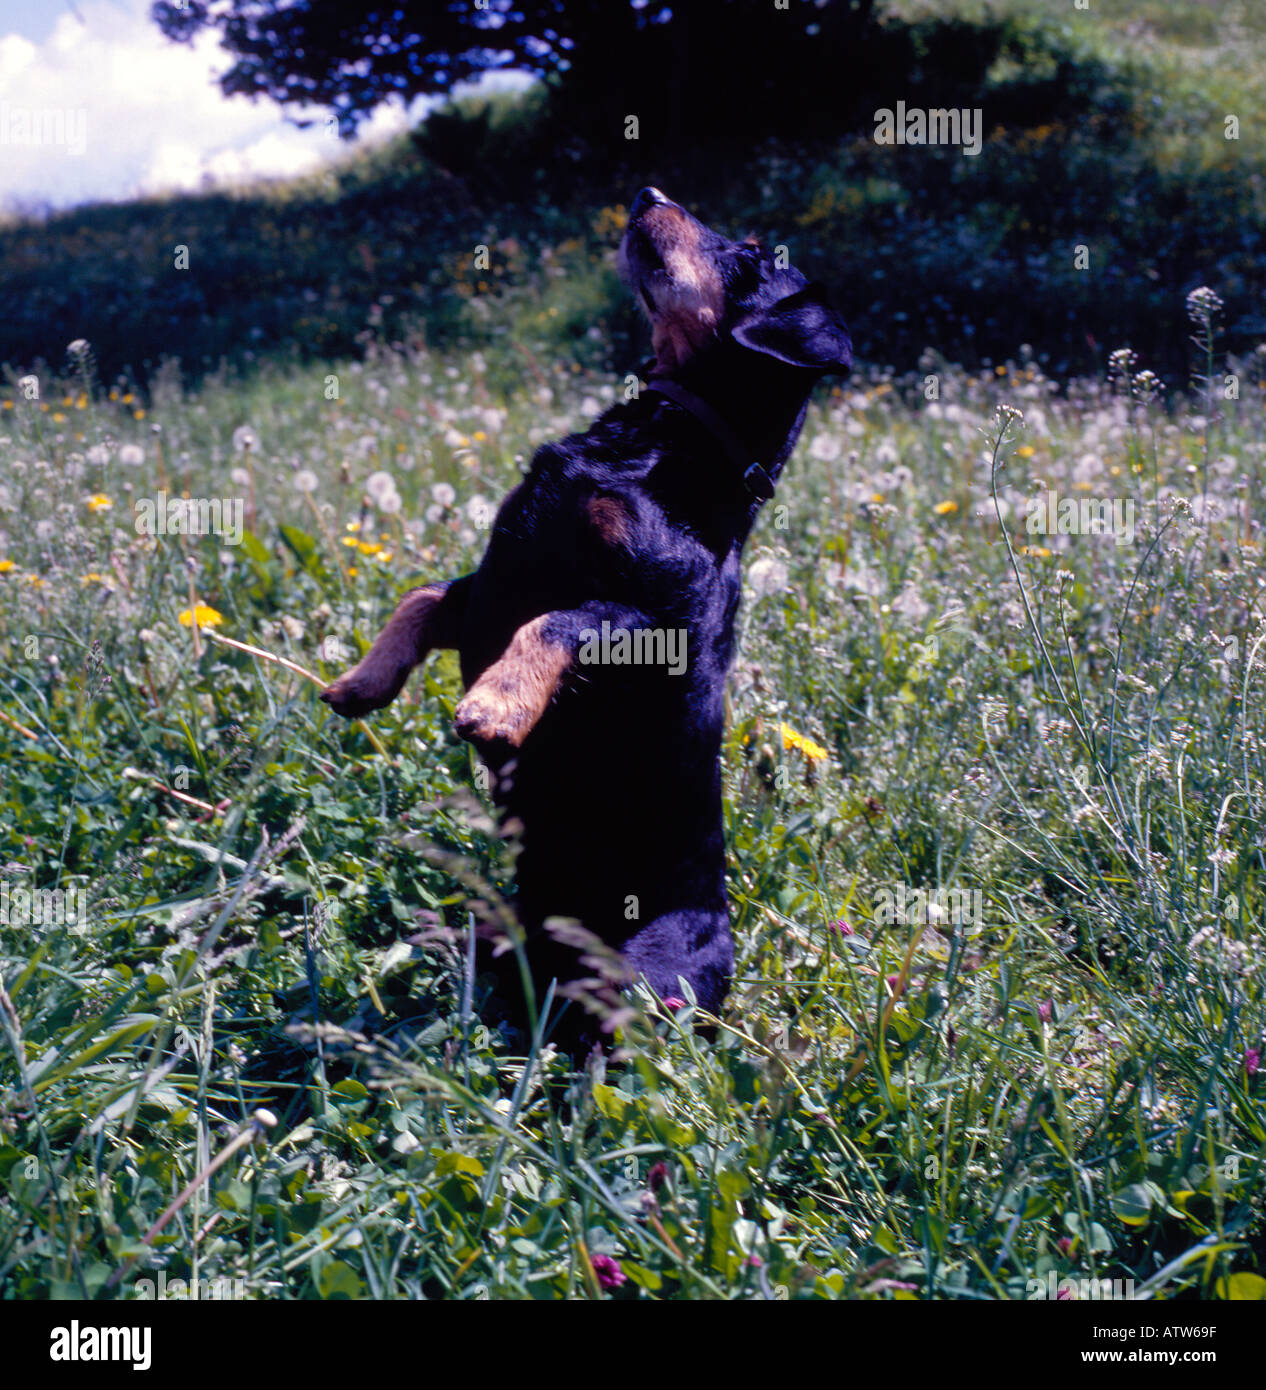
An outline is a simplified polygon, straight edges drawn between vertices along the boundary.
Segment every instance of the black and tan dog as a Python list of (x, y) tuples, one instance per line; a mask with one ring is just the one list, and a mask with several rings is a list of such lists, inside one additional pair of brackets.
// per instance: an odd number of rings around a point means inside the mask
[[(846, 327), (817, 286), (754, 242), (733, 242), (709, 229), (653, 188), (635, 199), (619, 255), (622, 275), (650, 319), (655, 357), (647, 386), (578, 434), (540, 448), (524, 480), (502, 503), (483, 562), (474, 574), (410, 591), (362, 661), (321, 694), (340, 715), (353, 717), (387, 705), (432, 648), (457, 648), (467, 692), (457, 708), (456, 727), (500, 773), (496, 800), (523, 827), (516, 904), (537, 982), (578, 976), (579, 958), (542, 929), (547, 917), (574, 918), (620, 952), (662, 997), (681, 996), (683, 978), (705, 1010), (718, 1011), (728, 990), (734, 958), (726, 900), (720, 766), (724, 683), (734, 644), (742, 547), (799, 436), (811, 387), (822, 373), (848, 373), (853, 358)], [(564, 1035), (573, 1045), (587, 1035), (573, 1025)]]

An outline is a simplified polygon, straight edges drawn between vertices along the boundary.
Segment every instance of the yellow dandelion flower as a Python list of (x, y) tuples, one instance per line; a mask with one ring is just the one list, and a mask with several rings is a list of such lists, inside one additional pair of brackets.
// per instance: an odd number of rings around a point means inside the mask
[(52, 414), (51, 418), (53, 422), (59, 424), (65, 422), (66, 416), (61, 411), (57, 411)]
[(382, 550), (376, 555), (376, 559), (381, 563), (387, 563), (391, 561), (393, 557), (393, 552)]
[(122, 403), (128, 405), (132, 404), (134, 397), (129, 391), (121, 397)]
[(1020, 554), (1041, 558), (1050, 558), (1053, 553), (1049, 548), (1042, 546), (1023, 546), (1020, 550)]
[(215, 609), (199, 602), (194, 609), (187, 609), (178, 614), (178, 621), (182, 626), (190, 627), (196, 622), (199, 628), (204, 626), (213, 627), (221, 625), (224, 620), (222, 615)]
[(0, 560), (0, 574), (7, 573), (15, 568), (15, 562), (8, 558)]
[(96, 572), (90, 572), (80, 577), (80, 585), (88, 585), (94, 583), (98, 583), (105, 584), (109, 582), (108, 577)]
[(361, 541), (356, 544), (360, 553), (370, 556), (378, 554), (383, 548), (381, 544), (376, 542)]
[(45, 587), (45, 580), (38, 575), (22, 575), (22, 580), (33, 587)]
[(482, 430), (479, 430), (474, 433), (472, 437), (475, 442), (481, 443), (486, 441), (488, 437), (486, 433)]
[(86, 504), (91, 511), (96, 512), (104, 510), (112, 509), (113, 505), (112, 500), (104, 494), (97, 493), (87, 499)]
[(1017, 448), (1016, 453), (1018, 457), (1027, 458), (1034, 456), (1036, 451), (1034, 447), (1029, 445), (1022, 445)]
[(133, 418), (139, 421), (145, 419), (146, 413), (144, 409), (138, 409), (133, 412)]
[(780, 724), (780, 728), (784, 751), (800, 751), (808, 761), (812, 762), (828, 758), (828, 750), (792, 728), (784, 722)]
[(951, 514), (959, 510), (959, 506), (957, 502), (952, 500), (946, 500), (936, 504), (933, 510), (936, 514), (942, 516)]

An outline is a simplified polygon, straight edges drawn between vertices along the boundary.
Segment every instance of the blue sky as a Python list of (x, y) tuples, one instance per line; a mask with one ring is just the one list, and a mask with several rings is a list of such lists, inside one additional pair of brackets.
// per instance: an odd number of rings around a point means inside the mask
[[(191, 190), (209, 183), (298, 174), (315, 168), (340, 149), (322, 123), (304, 132), (289, 124), (273, 103), (223, 99), (213, 79), (231, 61), (211, 35), (192, 48), (167, 42), (149, 16), (149, 0), (0, 0), (0, 208), (36, 209), (88, 201), (112, 201), (169, 190)], [(378, 110), (365, 131), (370, 140), (402, 129), (408, 120), (398, 105)]]

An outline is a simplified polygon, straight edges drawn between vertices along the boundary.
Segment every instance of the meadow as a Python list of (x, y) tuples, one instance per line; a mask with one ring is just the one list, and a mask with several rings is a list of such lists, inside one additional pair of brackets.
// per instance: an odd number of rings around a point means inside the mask
[[(1200, 4), (1172, 34), (1152, 0), (1153, 34), (1209, 58), (1192, 76), (1162, 42), (1098, 127), (1040, 114), (995, 132), (979, 167), (934, 158), (879, 178), (864, 139), (798, 164), (764, 150), (717, 225), (787, 234), (795, 261), (832, 277), (862, 363), (850, 381), (815, 396), (798, 449), (747, 550), (741, 645), (730, 682), (723, 778), (738, 979), (714, 1042), (699, 1037), (697, 1010), (631, 996), (607, 1058), (578, 1073), (550, 1047), (488, 1027), (468, 947), (474, 921), (513, 922), (513, 843), (499, 836), (476, 760), (450, 727), (461, 688), (454, 654), (434, 655), (395, 705), (362, 724), (340, 722), (315, 697), (372, 639), (405, 587), (476, 566), (493, 509), (541, 442), (582, 427), (621, 393), (647, 348), (614, 275), (625, 173), (577, 181), (569, 202), (510, 187), (515, 155), (479, 147), (488, 185), (439, 161), (476, 117), (458, 111), (419, 140), (288, 188), (78, 212), (0, 227), (7, 370), (0, 404), (0, 1297), (120, 1299), (189, 1292), (257, 1299), (503, 1298), (984, 1300), (1266, 1298), (1263, 934), (1266, 773), (1266, 334), (1255, 317), (1265, 151), (1255, 132), (1229, 153), (1210, 114), (1256, 93), (1263, 69), (1213, 61), (1236, 50)], [(1078, 282), (1064, 265), (1080, 219), (1114, 269)], [(1078, 101), (1122, 61), (1111, 29), (1074, 73)], [(182, 240), (207, 274), (159, 291), (156, 268)], [(1005, 63), (987, 79), (995, 94), (1037, 89)], [(1124, 178), (1137, 203), (1109, 225)]]
[[(510, 866), (450, 717), (461, 689), (451, 654), (431, 659), (411, 699), (357, 727), (331, 717), (301, 670), (328, 679), (372, 636), (410, 577), (460, 574), (477, 562), (489, 511), (538, 442), (583, 424), (620, 386), (529, 343), (526, 389), (498, 392), (489, 361), (369, 338), (362, 361), (211, 381), (189, 394), (169, 371), (146, 404), (93, 380), (90, 349), (35, 402), (14, 391), (1, 406), (2, 847), (5, 876), (1, 1287), (13, 1297), (124, 1294), (141, 1278), (234, 1279), (248, 1296), (481, 1296), (1026, 1298), (1055, 1279), (1132, 1279), (1139, 1296), (1261, 1297), (1262, 995), (1262, 362), (1222, 359), (1215, 303), (1194, 300), (1206, 395), (1165, 391), (1143, 364), (1117, 357), (1113, 379), (1054, 386), (1026, 353), (977, 375), (928, 359), (915, 375), (864, 374), (816, 401), (788, 478), (754, 536), (724, 764), (739, 982), (715, 1045), (693, 1035), (692, 1012), (637, 1000), (610, 1063), (575, 1077), (551, 1048), (514, 1049), (480, 1022), (463, 943), (471, 914), (496, 910)], [(242, 537), (137, 534), (138, 504), (163, 492), (240, 503)], [(1047, 494), (1119, 502), (1131, 534), (1046, 534)], [(41, 923), (34, 889), (63, 889), (74, 920)], [(232, 1142), (262, 1106), (279, 1122), (253, 1146)]]

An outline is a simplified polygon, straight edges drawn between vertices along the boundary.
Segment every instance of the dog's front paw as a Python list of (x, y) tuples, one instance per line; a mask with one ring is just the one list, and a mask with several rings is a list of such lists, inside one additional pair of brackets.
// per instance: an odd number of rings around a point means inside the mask
[(459, 736), (478, 745), (519, 749), (536, 721), (536, 716), (509, 693), (482, 688), (477, 683), (459, 703), (455, 712), (455, 729)]
[(333, 682), (321, 692), (319, 698), (345, 719), (357, 718), (390, 704), (404, 684), (374, 677), (373, 673), (365, 672), (358, 666)]

